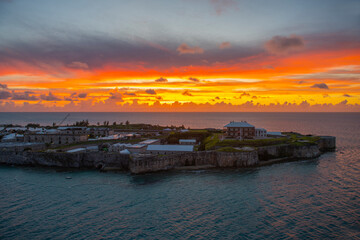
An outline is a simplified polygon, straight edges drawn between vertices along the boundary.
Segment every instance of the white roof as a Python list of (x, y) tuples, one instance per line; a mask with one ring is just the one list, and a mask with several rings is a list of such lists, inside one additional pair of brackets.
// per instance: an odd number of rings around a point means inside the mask
[(5, 135), (2, 139), (3, 141), (6, 140), (16, 139), (16, 133), (12, 133), (12, 134)]
[(196, 139), (180, 139), (179, 142), (190, 143), (196, 143)]
[(20, 130), (24, 131), (28, 129), (25, 127), (9, 127), (5, 129), (8, 131), (12, 130), (16, 130), (19, 131), (17, 130), (21, 131)]
[(146, 140), (145, 140), (139, 143), (139, 144), (143, 144), (148, 145), (153, 143), (159, 141), (159, 139), (148, 139)]
[(85, 151), (87, 150), (84, 148), (75, 148), (77, 149), (72, 149), (67, 151), (67, 153), (73, 153)]
[(256, 128), (254, 129), (259, 130), (266, 131), (266, 129), (262, 128)]
[(282, 136), (282, 133), (280, 132), (267, 132), (268, 135), (275, 135)]
[(224, 126), (226, 127), (254, 127), (254, 126), (244, 121), (240, 121), (242, 122), (231, 122), (228, 124)]
[(148, 145), (147, 147), (147, 151), (171, 151), (188, 152), (192, 152), (194, 148), (194, 146), (192, 145)]
[(189, 130), (187, 129), (184, 129), (180, 130), (180, 132), (189, 132)]
[(141, 144), (135, 144), (127, 147), (135, 149), (137, 149), (145, 147), (147, 145)]
[(58, 127), (57, 129), (62, 130), (67, 130), (78, 129), (82, 129), (82, 130), (86, 129), (86, 127), (80, 126), (60, 126), (62, 127)]
[(125, 149), (121, 151), (120, 150), (120, 154), (130, 154), (130, 151), (126, 149)]
[(28, 131), (33, 132), (38, 132), (43, 131), (43, 128), (29, 128)]

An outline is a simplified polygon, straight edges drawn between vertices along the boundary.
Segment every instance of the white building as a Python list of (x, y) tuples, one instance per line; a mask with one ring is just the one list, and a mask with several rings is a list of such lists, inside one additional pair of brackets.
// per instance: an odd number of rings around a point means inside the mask
[(258, 138), (262, 138), (267, 137), (267, 130), (263, 128), (255, 128), (255, 137)]
[(146, 151), (147, 153), (154, 154), (172, 154), (176, 153), (193, 152), (194, 150), (194, 146), (192, 145), (148, 145)]

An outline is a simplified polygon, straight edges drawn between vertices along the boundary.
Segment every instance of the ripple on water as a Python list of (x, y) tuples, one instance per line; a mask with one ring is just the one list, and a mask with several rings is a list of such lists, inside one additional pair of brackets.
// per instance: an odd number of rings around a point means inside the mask
[[(324, 154), (317, 159), (279, 164), (244, 170), (213, 170), (167, 173), (160, 173), (135, 176), (124, 173), (100, 173), (96, 171), (82, 171), (64, 172), (43, 168), (28, 168), (0, 166), (0, 239), (86, 239), (90, 238), (139, 239), (176, 239), (180, 238), (229, 239), (360, 239), (359, 231), (360, 227), (360, 139), (358, 134), (360, 127), (357, 119), (353, 120), (335, 114), (323, 120), (320, 114), (290, 115), (282, 114), (283, 120), (276, 115), (266, 115), (262, 119), (248, 113), (249, 118), (259, 125), (276, 130), (276, 127), (306, 133), (310, 132), (337, 136), (338, 151)], [(223, 114), (233, 119), (241, 115)], [(347, 124), (338, 124), (342, 118)], [(225, 120), (218, 118), (215, 123)], [(68, 175), (73, 179), (65, 179)]]

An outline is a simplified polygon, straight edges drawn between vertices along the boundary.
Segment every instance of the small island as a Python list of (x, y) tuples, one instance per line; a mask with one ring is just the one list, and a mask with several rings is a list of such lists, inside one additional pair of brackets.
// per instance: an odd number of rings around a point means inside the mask
[(164, 126), (145, 124), (116, 123), (110, 124), (107, 120), (103, 124), (91, 125), (86, 119), (72, 125), (64, 126), (41, 126), (35, 123), (22, 126), (4, 125), (0, 127), (0, 163), (14, 165), (41, 166), (71, 168), (98, 169), (102, 171), (128, 171), (134, 174), (171, 170), (222, 168), (233, 168), (256, 167), (286, 161), (315, 158), (328, 151), (334, 151), (336, 146), (336, 138), (331, 136), (324, 136), (304, 135), (293, 132), (270, 132), (263, 128), (258, 128), (245, 121), (233, 121), (224, 125), (223, 129), (208, 128), (204, 129), (192, 129), (181, 126)]

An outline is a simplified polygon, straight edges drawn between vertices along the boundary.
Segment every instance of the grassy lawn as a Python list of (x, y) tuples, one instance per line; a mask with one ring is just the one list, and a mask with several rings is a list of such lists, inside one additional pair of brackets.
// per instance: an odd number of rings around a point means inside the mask
[(220, 148), (215, 151), (224, 152), (250, 152), (247, 150), (238, 149), (231, 147), (222, 147), (224, 148)]

